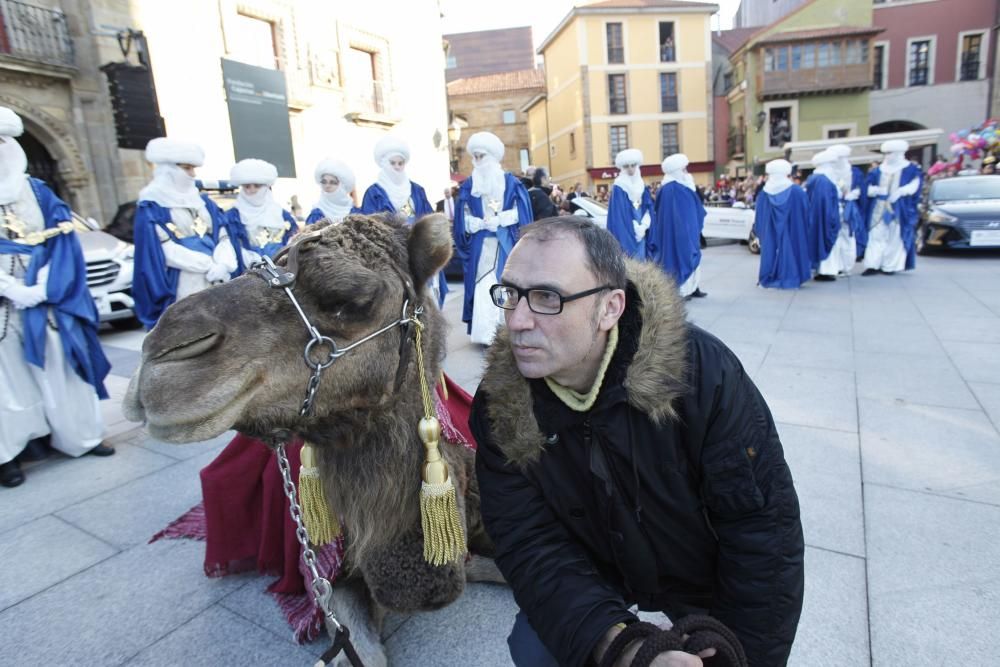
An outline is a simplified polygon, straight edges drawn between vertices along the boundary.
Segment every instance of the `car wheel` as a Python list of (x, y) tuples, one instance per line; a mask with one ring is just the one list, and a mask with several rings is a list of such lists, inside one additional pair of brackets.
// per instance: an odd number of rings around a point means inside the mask
[(128, 331), (140, 328), (142, 325), (138, 318), (134, 317), (112, 320), (108, 321), (112, 328), (121, 331)]
[(751, 231), (750, 237), (748, 240), (747, 245), (748, 249), (752, 254), (759, 255), (761, 251), (759, 238), (757, 237), (755, 233)]

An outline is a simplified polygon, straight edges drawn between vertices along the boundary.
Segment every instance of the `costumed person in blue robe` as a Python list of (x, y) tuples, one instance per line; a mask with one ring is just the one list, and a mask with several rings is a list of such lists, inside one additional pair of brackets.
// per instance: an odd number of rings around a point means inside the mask
[[(418, 219), (434, 212), (423, 187), (409, 179), (406, 172), (406, 167), (410, 159), (409, 145), (399, 137), (387, 134), (376, 143), (373, 153), (375, 161), (380, 168), (376, 181), (365, 192), (360, 211), (365, 214), (371, 214), (387, 212), (403, 216), (409, 225)], [(443, 306), (448, 291), (447, 282), (443, 271), (438, 274), (437, 279), (431, 281), (430, 287), (437, 297), (439, 306)]]
[(868, 276), (878, 273), (890, 274), (915, 268), (915, 249), (916, 229), (919, 219), (918, 206), (922, 183), (922, 173), (920, 167), (906, 159), (905, 155), (910, 145), (904, 140), (890, 140), (881, 144), (881, 151), (885, 156), (879, 166), (869, 172), (867, 180), (868, 208), (868, 243), (865, 250), (863, 275)]
[(811, 161), (815, 169), (805, 183), (809, 204), (810, 254), (811, 265), (816, 271), (815, 280), (820, 281), (834, 281), (841, 271), (848, 272), (853, 264), (854, 256), (853, 240), (849, 234), (845, 234), (851, 256), (850, 263), (845, 266), (841, 263), (843, 244), (838, 248), (841, 230), (840, 189), (836, 180), (837, 176), (835, 165), (837, 158), (830, 150), (824, 150), (813, 156)]
[(18, 487), (25, 480), (17, 458), (32, 439), (50, 435), (51, 447), (73, 458), (89, 453), (102, 456), (114, 454), (114, 449), (102, 444), (103, 422), (98, 400), (109, 397), (103, 383), (110, 369), (98, 339), (99, 320), (95, 302), (88, 289), (86, 265), (69, 208), (44, 182), (27, 176), (27, 157), (16, 138), (24, 132), (21, 118), (9, 108), (0, 107), (0, 486)]
[(701, 253), (700, 239), (706, 213), (691, 176), (686, 170), (689, 160), (686, 155), (678, 153), (668, 156), (661, 165), (664, 177), (657, 194), (653, 219), (646, 239), (647, 249), (647, 258), (661, 265), (665, 272), (674, 278), (682, 297), (687, 298), (708, 296), (699, 287)]
[(838, 176), (837, 181), (842, 193), (841, 197), (842, 219), (853, 237), (854, 257), (855, 262), (864, 255), (865, 248), (867, 244), (867, 189), (865, 181), (865, 175), (861, 169), (852, 165), (849, 159), (852, 151), (851, 147), (845, 144), (836, 144), (828, 149), (837, 157), (836, 168)]
[(140, 191), (134, 221), (135, 260), (132, 290), (137, 318), (150, 330), (169, 305), (214, 283), (227, 281), (238, 267), (234, 243), (228, 236), (222, 210), (206, 196), (200, 194), (195, 184), (195, 168), (204, 164), (204, 153), (199, 145), (167, 137), (150, 140), (145, 152), (146, 159), (154, 165), (153, 180)]
[(615, 159), (615, 164), (619, 171), (612, 186), (608, 208), (607, 228), (618, 241), (627, 255), (639, 259), (644, 259), (646, 255), (646, 235), (651, 223), (653, 208), (653, 200), (642, 178), (640, 169), (643, 162), (643, 155), (638, 149), (630, 148), (619, 152)]
[(808, 218), (808, 199), (804, 190), (789, 179), (793, 167), (786, 160), (778, 159), (766, 164), (767, 180), (756, 199), (754, 226), (761, 245), (759, 276), (759, 286), (790, 289), (798, 288), (811, 278), (807, 228)]
[(235, 239), (239, 250), (236, 256), (237, 266), (234, 277), (261, 260), (263, 256), (273, 257), (300, 229), (298, 222), (274, 200), (271, 187), (278, 178), (277, 170), (274, 165), (263, 160), (251, 158), (239, 161), (230, 170), (230, 182), (239, 187), (236, 203), (226, 214), (226, 225), (230, 238)]
[(306, 224), (312, 224), (324, 218), (334, 224), (341, 222), (348, 214), (361, 212), (359, 208), (355, 207), (352, 195), (356, 182), (354, 172), (345, 162), (331, 157), (326, 157), (317, 164), (314, 172), (315, 180), (320, 186), (320, 195), (318, 200), (306, 220)]
[(504, 322), (503, 310), (496, 308), (490, 296), (490, 288), (499, 281), (509, 254), (518, 238), (519, 229), (533, 221), (530, 198), (522, 182), (512, 174), (504, 171), (501, 163), (505, 150), (504, 143), (495, 135), (488, 132), (477, 132), (468, 139), (466, 150), (472, 158), (473, 168), (471, 176), (460, 186), (455, 218), (454, 234), (457, 250), (464, 263), (464, 302), (462, 318), (474, 343), (488, 345), (492, 343), (498, 326)]

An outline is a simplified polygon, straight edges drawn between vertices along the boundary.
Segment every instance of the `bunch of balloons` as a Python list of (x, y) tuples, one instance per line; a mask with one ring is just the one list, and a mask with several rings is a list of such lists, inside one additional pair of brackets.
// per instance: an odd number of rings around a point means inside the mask
[(950, 134), (950, 138), (952, 142), (951, 151), (957, 162), (965, 157), (972, 159), (978, 159), (987, 155), (1000, 155), (1000, 119), (989, 119), (977, 127), (957, 131)]

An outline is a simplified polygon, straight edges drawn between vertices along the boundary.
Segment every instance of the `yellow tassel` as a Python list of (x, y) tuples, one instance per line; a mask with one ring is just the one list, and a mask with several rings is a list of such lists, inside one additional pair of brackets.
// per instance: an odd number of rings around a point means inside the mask
[(330, 543), (340, 535), (341, 529), (336, 515), (330, 511), (329, 503), (326, 497), (316, 462), (316, 452), (310, 444), (304, 444), (301, 451), (301, 464), (299, 478), (299, 500), (303, 522), (311, 542), (317, 546)]
[(438, 447), (441, 431), (439, 421), (433, 417), (425, 417), (419, 422), (418, 431), (426, 450), (420, 501), (422, 527), (424, 535), (424, 557), (427, 562), (438, 566), (461, 560), (466, 552), (466, 542), (462, 523), (457, 506), (456, 490), (450, 477), (447, 464), (441, 456)]
[(440, 372), (439, 382), (441, 389), (442, 396), (444, 401), (449, 401), (449, 394), (446, 381), (445, 376), (443, 369)]

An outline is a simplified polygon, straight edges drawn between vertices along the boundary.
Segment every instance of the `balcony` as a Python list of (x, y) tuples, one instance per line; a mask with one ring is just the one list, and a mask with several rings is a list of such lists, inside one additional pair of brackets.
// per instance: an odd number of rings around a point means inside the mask
[(764, 100), (803, 96), (861, 91), (871, 89), (873, 81), (871, 66), (867, 63), (806, 69), (763, 72), (761, 75), (758, 96)]
[(746, 137), (744, 133), (735, 128), (730, 128), (728, 139), (728, 155), (730, 158), (737, 157), (742, 157), (745, 153), (745, 141)]
[(64, 67), (75, 67), (73, 43), (70, 37), (65, 14), (61, 11), (50, 9), (12, 0), (0, 0), (0, 54), (28, 61)]
[(393, 126), (400, 120), (392, 116), (394, 105), (392, 99), (393, 95), (391, 89), (382, 81), (367, 80), (349, 83), (346, 88), (346, 97), (345, 102), (348, 119), (356, 123), (386, 126)]

